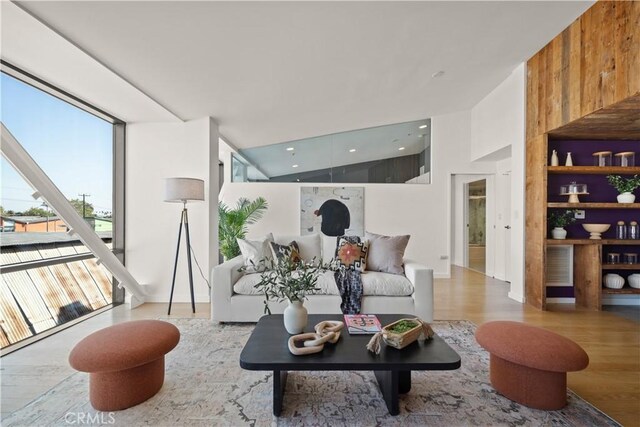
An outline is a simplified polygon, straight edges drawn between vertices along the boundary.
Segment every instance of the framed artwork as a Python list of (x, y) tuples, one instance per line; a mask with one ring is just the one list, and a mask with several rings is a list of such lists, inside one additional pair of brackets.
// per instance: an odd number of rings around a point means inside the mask
[(301, 187), (300, 206), (300, 235), (306, 235), (320, 232), (327, 236), (340, 236), (345, 235), (364, 236), (364, 187)]

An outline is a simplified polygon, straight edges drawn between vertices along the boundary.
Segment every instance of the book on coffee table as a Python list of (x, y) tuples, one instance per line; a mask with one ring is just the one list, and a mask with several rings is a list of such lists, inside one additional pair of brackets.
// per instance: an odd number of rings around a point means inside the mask
[(361, 314), (357, 315), (344, 315), (345, 324), (347, 327), (349, 334), (374, 334), (381, 331), (382, 327), (380, 322), (376, 316), (377, 315), (370, 315)]

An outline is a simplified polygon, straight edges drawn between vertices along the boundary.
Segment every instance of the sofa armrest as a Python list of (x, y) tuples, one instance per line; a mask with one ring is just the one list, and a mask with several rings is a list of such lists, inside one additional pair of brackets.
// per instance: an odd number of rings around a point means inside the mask
[(415, 314), (423, 320), (429, 322), (433, 322), (433, 270), (416, 262), (405, 260), (404, 268), (406, 277), (414, 285), (414, 292), (412, 296), (414, 298)]
[(211, 319), (215, 321), (221, 321), (221, 319), (227, 319), (231, 318), (231, 297), (233, 294), (233, 286), (245, 273), (237, 271), (244, 265), (243, 257), (240, 255), (221, 264), (213, 268), (211, 274)]

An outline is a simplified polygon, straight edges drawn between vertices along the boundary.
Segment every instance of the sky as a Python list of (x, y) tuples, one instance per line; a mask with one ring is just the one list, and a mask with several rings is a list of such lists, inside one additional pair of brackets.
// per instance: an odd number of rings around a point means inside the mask
[[(112, 210), (112, 147), (113, 129), (112, 124), (5, 74), (0, 75), (0, 119), (18, 141), (68, 199), (79, 198), (80, 193), (90, 194), (86, 201), (92, 204), (97, 212)], [(30, 196), (35, 191), (30, 186), (3, 157), (0, 161), (0, 204), (6, 210), (23, 211), (32, 207), (41, 207), (42, 200), (35, 200)]]

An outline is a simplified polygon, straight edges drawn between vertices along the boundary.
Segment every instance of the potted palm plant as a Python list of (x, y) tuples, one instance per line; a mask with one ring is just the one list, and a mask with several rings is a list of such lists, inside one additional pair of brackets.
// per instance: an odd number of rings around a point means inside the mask
[(225, 260), (225, 261), (240, 255), (240, 249), (237, 242), (237, 238), (244, 239), (248, 230), (247, 226), (253, 224), (260, 219), (269, 206), (263, 197), (259, 197), (254, 202), (246, 198), (240, 198), (236, 204), (235, 208), (231, 208), (221, 201), (218, 205), (219, 225), (218, 229), (219, 235), (219, 249)]
[(300, 334), (307, 325), (308, 313), (303, 304), (306, 294), (320, 290), (316, 287), (320, 271), (327, 267), (321, 262), (304, 263), (286, 256), (273, 261), (261, 260), (261, 263), (267, 263), (267, 268), (263, 269), (260, 282), (254, 286), (264, 294), (265, 313), (270, 314), (269, 301), (275, 300), (279, 302), (288, 301), (289, 305), (285, 309), (283, 313), (285, 329), (291, 334)]
[(554, 239), (566, 239), (567, 231), (563, 228), (575, 221), (574, 213), (573, 209), (560, 212), (552, 212), (549, 216), (549, 224), (553, 227), (551, 231), (552, 237)]
[(636, 175), (632, 177), (628, 178), (624, 178), (618, 175), (608, 175), (607, 177), (609, 184), (613, 186), (619, 193), (617, 199), (618, 203), (634, 203), (635, 199), (635, 195), (632, 193), (636, 188), (640, 187), (640, 176)]

